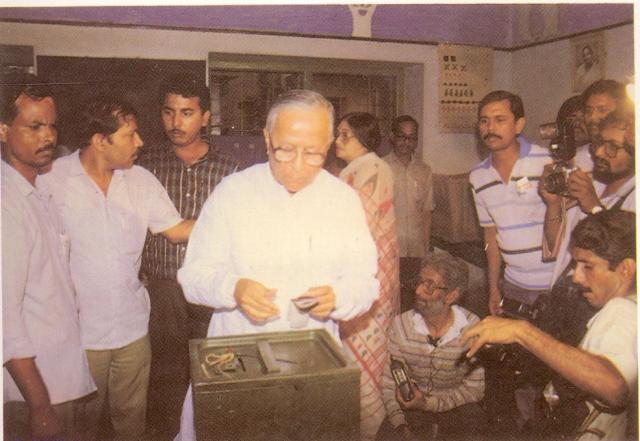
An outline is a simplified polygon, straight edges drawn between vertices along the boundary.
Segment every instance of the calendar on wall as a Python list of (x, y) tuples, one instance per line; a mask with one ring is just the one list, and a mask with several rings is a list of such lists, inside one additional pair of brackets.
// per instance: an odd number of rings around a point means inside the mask
[(493, 63), (493, 49), (480, 47), (446, 44), (440, 44), (438, 48), (439, 64), (439, 120), (441, 133), (474, 133), (477, 120), (477, 104), (485, 95), (491, 91)]

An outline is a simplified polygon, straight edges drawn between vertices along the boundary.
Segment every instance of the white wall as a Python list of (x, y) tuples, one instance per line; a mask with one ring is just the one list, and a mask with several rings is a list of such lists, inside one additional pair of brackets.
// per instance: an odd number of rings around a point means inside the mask
[[(109, 27), (91, 27), (17, 23), (2, 23), (0, 30), (0, 44), (32, 45), (36, 55), (88, 57), (108, 57), (193, 60), (207, 60), (208, 52), (242, 53), (373, 60), (423, 64), (423, 90), (412, 90), (420, 85), (420, 78), (407, 78), (404, 96), (406, 111), (417, 114), (421, 104), (423, 109), (422, 135), (423, 157), (435, 173), (446, 174), (464, 173), (479, 161), (475, 135), (440, 134), (438, 128), (438, 80), (437, 47), (430, 45), (256, 35), (191, 31), (183, 31)], [(513, 52), (494, 51), (494, 88), (514, 91), (523, 97), (528, 122), (524, 134), (535, 140), (539, 124), (553, 119), (562, 101), (570, 95), (570, 67), (571, 51), (569, 39)], [(604, 32), (607, 50), (607, 77), (625, 80), (633, 73), (633, 27), (629, 25)], [(408, 69), (419, 77), (420, 69)]]
[[(533, 141), (540, 143), (538, 132), (538, 126), (542, 123), (554, 121), (558, 110), (565, 99), (575, 94), (572, 90), (571, 68), (572, 56), (571, 40), (561, 40), (556, 42), (533, 47), (513, 52), (512, 57), (513, 67), (514, 91), (522, 97), (525, 108), (526, 125), (524, 133), (526, 137)], [(633, 81), (634, 69), (633, 25), (625, 25), (604, 32), (607, 57), (606, 66), (606, 78), (613, 79), (623, 82)]]
[[(405, 93), (405, 108), (409, 113), (423, 107), (422, 139), (423, 156), (436, 173), (461, 173), (477, 162), (474, 137), (467, 135), (442, 135), (438, 134), (437, 99), (437, 46), (344, 40), (254, 35), (125, 28), (91, 27), (17, 23), (2, 23), (0, 30), (0, 44), (33, 45), (36, 56), (112, 57), (158, 59), (206, 60), (209, 52), (243, 53), (374, 60), (423, 64), (424, 94), (409, 89)], [(407, 86), (419, 84), (419, 78), (407, 78)]]

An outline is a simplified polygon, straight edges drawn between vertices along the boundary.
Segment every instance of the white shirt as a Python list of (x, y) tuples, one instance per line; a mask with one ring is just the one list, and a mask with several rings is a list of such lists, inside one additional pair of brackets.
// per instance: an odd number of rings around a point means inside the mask
[(393, 174), (394, 182), (394, 204), (400, 252), (400, 257), (424, 257), (426, 253), (425, 246), (425, 234), (424, 217), (426, 213), (433, 211), (435, 207), (433, 199), (433, 180), (431, 168), (415, 155), (406, 168), (399, 158), (392, 152), (383, 158), (389, 165)]
[[(367, 226), (364, 212), (357, 194), (346, 184), (322, 170), (308, 186), (292, 195), (273, 178), (268, 162), (256, 165), (223, 179), (206, 202), (192, 232), (183, 267), (178, 272), (178, 278), (189, 302), (215, 307), (207, 335), (214, 336), (291, 330), (287, 315), (291, 299), (302, 294), (312, 287), (327, 285), (332, 287), (336, 295), (336, 307), (329, 320), (320, 321), (310, 318), (304, 329), (325, 328), (340, 342), (336, 320), (348, 320), (368, 310), (378, 295), (379, 284), (376, 278), (377, 264), (376, 248)], [(280, 317), (264, 324), (251, 323), (237, 307), (234, 297), (235, 285), (240, 278), (249, 278), (277, 291), (274, 301), (280, 310)]]
[[(588, 330), (580, 345), (581, 348), (591, 353), (602, 356), (611, 362), (627, 383), (631, 392), (637, 389), (638, 358), (637, 353), (637, 310), (636, 303), (630, 298), (614, 298), (592, 317), (587, 326)], [(616, 441), (624, 439), (628, 411), (626, 410), (616, 415), (603, 412), (589, 425), (589, 429), (599, 429), (606, 435), (602, 438), (587, 434), (579, 438), (581, 441), (589, 439), (607, 441)], [(588, 402), (589, 410), (593, 409), (592, 403)]]
[[(35, 362), (48, 390), (51, 402), (57, 404), (82, 397), (95, 390), (85, 353), (81, 345), (75, 296), (69, 275), (68, 258), (69, 244), (48, 192), (40, 184), (35, 188), (13, 168), (2, 160), (1, 164), (2, 182), (2, 278), (3, 364), (12, 359), (35, 357)], [(25, 400), (5, 367), (3, 373), (3, 402)]]
[(49, 185), (69, 236), (71, 245), (71, 275), (78, 295), (82, 341), (85, 348), (93, 350), (120, 348), (147, 334), (150, 307), (148, 294), (138, 277), (142, 252), (148, 228), (155, 234), (166, 230), (179, 223), (181, 219), (160, 182), (149, 171), (137, 166), (124, 170), (115, 170), (106, 196), (86, 173), (77, 152), (55, 161), (52, 170), (38, 178)]

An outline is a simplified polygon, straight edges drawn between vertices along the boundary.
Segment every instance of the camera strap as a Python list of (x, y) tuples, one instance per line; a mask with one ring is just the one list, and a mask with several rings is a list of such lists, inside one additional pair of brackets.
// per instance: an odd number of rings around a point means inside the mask
[(614, 205), (609, 208), (609, 210), (617, 209), (621, 209), (622, 206), (625, 201), (630, 194), (635, 191), (635, 186), (633, 186), (630, 190), (619, 198)]

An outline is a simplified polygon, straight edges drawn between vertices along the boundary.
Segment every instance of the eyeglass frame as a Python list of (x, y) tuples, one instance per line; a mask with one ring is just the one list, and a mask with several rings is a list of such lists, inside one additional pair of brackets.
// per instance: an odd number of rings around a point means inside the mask
[(399, 134), (393, 133), (394, 138), (395, 138), (398, 140), (402, 140), (406, 142), (416, 142), (418, 141), (418, 137), (417, 134), (413, 136), (408, 136), (404, 134)]
[(412, 286), (416, 286), (415, 287), (414, 291), (417, 291), (422, 285), (427, 292), (431, 294), (438, 290), (444, 290), (445, 292), (449, 292), (449, 288), (446, 286), (435, 286), (435, 282), (429, 279), (423, 280), (420, 276), (416, 276), (412, 281)]
[[(626, 150), (628, 145), (625, 141), (625, 145), (620, 145), (613, 141), (609, 140), (600, 140), (593, 143), (589, 146), (590, 153), (593, 154), (601, 147), (604, 147), (604, 153), (607, 158), (612, 159), (616, 157), (619, 150), (623, 149)], [(613, 153), (611, 153), (612, 149), (615, 149)]]
[[(273, 154), (274, 159), (278, 162), (283, 163), (293, 162), (299, 154), (302, 154), (303, 160), (305, 164), (314, 167), (322, 167), (326, 161), (327, 155), (326, 153), (314, 152), (307, 152), (300, 148), (288, 149), (281, 147), (271, 147)], [(322, 158), (319, 163), (311, 163), (308, 161), (309, 155), (313, 155)], [(296, 152), (288, 159), (284, 159), (277, 157), (283, 154), (278, 152), (282, 152), (286, 154), (292, 153)]]
[(351, 139), (356, 137), (356, 135), (352, 133), (350, 134), (345, 131), (336, 131), (336, 132), (335, 140), (340, 139), (344, 142), (346, 143), (347, 142)]

